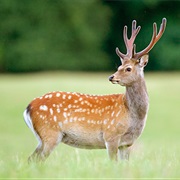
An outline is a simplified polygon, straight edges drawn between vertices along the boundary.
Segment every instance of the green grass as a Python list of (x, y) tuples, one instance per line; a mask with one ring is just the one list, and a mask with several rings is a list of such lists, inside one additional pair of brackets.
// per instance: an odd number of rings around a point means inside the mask
[(31, 100), (36, 97), (50, 91), (60, 90), (65, 91), (74, 91), (93, 94), (99, 94), (122, 93), (125, 89), (117, 85), (110, 84), (107, 79), (110, 73), (65, 73), (44, 73), (16, 75), (0, 75), (0, 93), (1, 97), (0, 102), (0, 110), (1, 108), (0, 118), (0, 178), (48, 178), (76, 178), (80, 179), (91, 178), (123, 178), (180, 178), (180, 139), (179, 141), (180, 133), (179, 129), (180, 119), (180, 73), (165, 73), (145, 74), (150, 100), (150, 108), (147, 123), (144, 131), (142, 135), (135, 144), (129, 162), (123, 162), (115, 163), (109, 161), (107, 154), (105, 150), (88, 150), (76, 149), (63, 144), (59, 145), (44, 164), (27, 164), (27, 158), (35, 148), (37, 143), (33, 135), (24, 122), (22, 116), (23, 111)]

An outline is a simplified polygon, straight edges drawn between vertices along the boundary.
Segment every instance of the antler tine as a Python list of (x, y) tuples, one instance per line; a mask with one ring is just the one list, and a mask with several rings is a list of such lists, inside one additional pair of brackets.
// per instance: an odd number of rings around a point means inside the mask
[[(127, 49), (127, 38), (128, 40), (127, 33), (127, 26), (124, 26), (123, 35), (124, 41)], [(126, 55), (121, 52), (120, 51), (118, 47), (116, 47), (116, 53), (120, 58), (124, 59), (124, 58)]]
[(136, 29), (136, 23), (135, 19), (132, 23), (132, 34), (130, 39), (132, 42), (132, 46), (131, 53), (132, 53), (131, 57), (133, 57), (136, 52), (136, 46), (137, 45), (133, 44), (135, 39), (141, 28), (141, 26), (138, 26)]
[(165, 30), (166, 24), (166, 18), (163, 18), (162, 21), (162, 23), (161, 23), (159, 32), (157, 36), (157, 41), (160, 39), (163, 34)]
[(124, 26), (123, 36), (126, 47), (127, 49), (128, 43), (127, 29), (128, 29), (127, 26)]
[(155, 22), (153, 25), (153, 33), (152, 38), (148, 46), (143, 50), (139, 52), (134, 54), (134, 58), (137, 59), (143, 56), (143, 55), (148, 53), (154, 46), (161, 37), (163, 34), (165, 30), (166, 24), (166, 18), (163, 18), (162, 21), (159, 32), (158, 33), (157, 35), (157, 25)]
[(136, 20), (133, 20), (132, 25), (132, 34), (130, 39), (134, 40), (133, 41), (133, 43), (135, 39), (141, 28), (141, 26), (138, 26), (136, 29)]
[(121, 53), (118, 47), (116, 47), (116, 53), (119, 57), (123, 59), (125, 56), (125, 54)]
[[(127, 45), (126, 46), (127, 50), (127, 54), (126, 54), (129, 58), (133, 58), (132, 57), (134, 53), (134, 42), (136, 37), (139, 32), (141, 27), (139, 25), (136, 29), (136, 20), (133, 20), (132, 23), (132, 30), (130, 39), (127, 38)], [(127, 36), (127, 31), (126, 34)]]

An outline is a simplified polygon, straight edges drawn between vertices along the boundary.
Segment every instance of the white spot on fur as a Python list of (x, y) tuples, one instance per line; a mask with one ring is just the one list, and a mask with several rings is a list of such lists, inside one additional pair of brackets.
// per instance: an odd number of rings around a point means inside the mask
[(62, 97), (64, 99), (66, 99), (66, 95), (64, 93)]
[(118, 114), (117, 112), (116, 117), (118, 117), (120, 115), (120, 111), (118, 111)]
[(70, 103), (68, 106), (69, 110), (72, 106)]
[(60, 122), (58, 123), (60, 128), (62, 128), (62, 122)]
[(111, 117), (113, 117), (115, 112), (114, 111), (111, 113)]
[(56, 97), (60, 97), (60, 93), (56, 93)]
[(50, 114), (53, 115), (53, 110), (54, 109), (50, 108)]
[(68, 113), (64, 112), (63, 113), (64, 118), (67, 118), (67, 114)]
[(92, 120), (91, 123), (93, 124), (97, 124), (95, 123), (97, 122)]
[(49, 108), (45, 105), (41, 105), (39, 109), (45, 111), (49, 110), (47, 109)]
[(107, 124), (107, 120), (104, 120), (103, 123), (106, 124)]
[(115, 99), (111, 99), (112, 102), (115, 102)]
[(65, 121), (64, 119), (64, 124), (67, 124), (68, 122), (67, 118)]
[(49, 96), (50, 95), (45, 95), (45, 98), (48, 98)]
[(56, 123), (57, 119), (57, 116), (54, 116), (54, 120)]
[(78, 103), (78, 100), (74, 100), (74, 103)]
[(52, 98), (52, 94), (49, 94), (49, 98)]
[(115, 124), (114, 123), (114, 118), (111, 122), (111, 125)]
[(96, 111), (93, 109), (91, 109), (91, 113), (94, 113)]

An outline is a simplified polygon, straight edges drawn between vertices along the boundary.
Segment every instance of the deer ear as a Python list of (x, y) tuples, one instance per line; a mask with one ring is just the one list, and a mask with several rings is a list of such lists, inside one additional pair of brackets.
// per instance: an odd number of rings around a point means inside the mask
[(149, 56), (148, 54), (144, 55), (143, 55), (139, 61), (139, 64), (141, 67), (145, 67), (146, 66), (148, 62)]

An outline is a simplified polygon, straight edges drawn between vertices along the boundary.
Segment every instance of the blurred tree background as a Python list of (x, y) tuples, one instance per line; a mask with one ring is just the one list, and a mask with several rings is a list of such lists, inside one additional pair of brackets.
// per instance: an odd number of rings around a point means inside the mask
[(0, 72), (29, 72), (47, 70), (104, 71), (111, 70), (118, 66), (120, 62), (115, 52), (116, 45), (125, 53), (125, 50), (122, 33), (124, 25), (128, 25), (130, 31), (132, 19), (136, 19), (138, 24), (143, 26), (136, 40), (137, 48), (137, 52), (146, 47), (150, 41), (152, 34), (152, 23), (157, 21), (158, 29), (163, 17), (167, 17), (167, 27), (164, 35), (151, 52), (149, 61), (148, 70), (180, 70), (180, 1), (137, 0), (129, 1), (114, 1), (92, 0), (0, 0)]

